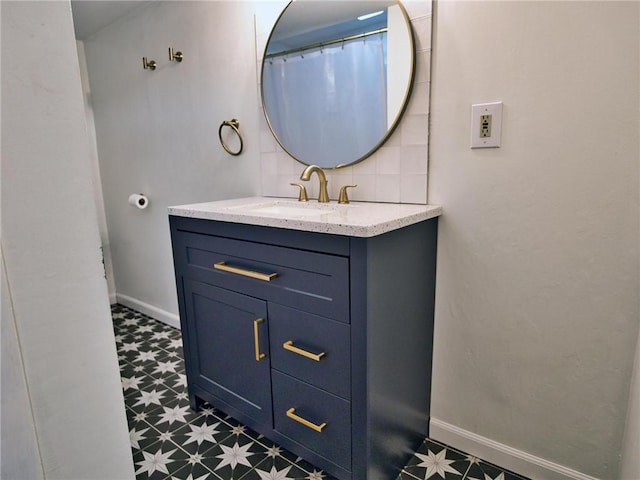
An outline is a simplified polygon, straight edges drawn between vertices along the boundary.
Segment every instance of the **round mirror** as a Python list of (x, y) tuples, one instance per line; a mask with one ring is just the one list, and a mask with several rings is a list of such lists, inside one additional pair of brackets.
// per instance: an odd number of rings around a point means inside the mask
[(414, 41), (410, 22), (404, 9), (398, 1), (380, 0), (356, 0), (333, 2), (322, 0), (297, 0), (289, 3), (280, 16), (270, 35), (263, 58), (261, 78), (262, 100), (267, 122), (277, 141), (289, 155), (304, 164), (313, 164), (326, 168), (336, 168), (356, 163), (368, 157), (380, 147), (398, 124), (407, 102), (413, 82), (415, 58)]

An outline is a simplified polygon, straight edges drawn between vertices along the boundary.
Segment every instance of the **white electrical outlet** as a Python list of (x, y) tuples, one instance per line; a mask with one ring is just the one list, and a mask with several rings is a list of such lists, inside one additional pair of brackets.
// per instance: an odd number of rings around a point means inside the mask
[(502, 101), (493, 103), (481, 104), (472, 105), (471, 138), (471, 148), (496, 148), (501, 146)]

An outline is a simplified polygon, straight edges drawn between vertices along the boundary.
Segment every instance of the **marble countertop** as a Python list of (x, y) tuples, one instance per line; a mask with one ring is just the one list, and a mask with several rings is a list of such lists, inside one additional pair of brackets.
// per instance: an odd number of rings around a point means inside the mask
[(354, 202), (344, 205), (335, 202), (321, 204), (316, 201), (302, 202), (289, 198), (261, 197), (249, 197), (244, 198), (168, 207), (169, 215), (297, 230), (360, 237), (371, 237), (442, 215), (442, 207), (431, 205)]

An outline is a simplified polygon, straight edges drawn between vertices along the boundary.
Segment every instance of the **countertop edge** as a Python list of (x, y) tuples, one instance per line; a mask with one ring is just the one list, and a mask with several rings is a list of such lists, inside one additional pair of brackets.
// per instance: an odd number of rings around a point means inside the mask
[[(367, 238), (376, 236), (442, 215), (442, 207), (435, 205), (411, 204), (381, 204), (360, 202), (356, 204), (370, 208), (375, 208), (375, 205), (381, 205), (387, 209), (392, 205), (398, 205), (399, 210), (407, 206), (419, 209), (418, 211), (406, 213), (402, 212), (394, 218), (389, 218), (365, 224), (347, 223), (336, 221), (319, 221), (311, 219), (301, 218), (292, 219), (225, 211), (229, 201), (221, 201), (168, 207), (168, 214), (174, 216), (269, 227), (311, 232)], [(243, 200), (251, 202), (258, 200), (273, 199), (269, 197), (250, 197)], [(243, 199), (230, 200), (237, 203)], [(221, 207), (216, 210), (217, 205)]]

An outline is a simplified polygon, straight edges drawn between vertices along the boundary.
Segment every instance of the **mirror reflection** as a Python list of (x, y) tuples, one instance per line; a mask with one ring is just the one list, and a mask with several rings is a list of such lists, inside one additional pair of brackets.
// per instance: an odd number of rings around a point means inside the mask
[(413, 81), (414, 53), (413, 35), (406, 13), (399, 2), (386, 0), (330, 2), (313, 0), (297, 0), (286, 7), (271, 33), (264, 56), (262, 70), (262, 100), (267, 121), (276, 139), (287, 153), (304, 164), (315, 164), (325, 168), (339, 167), (362, 161), (382, 145), (399, 121), (409, 95)]

